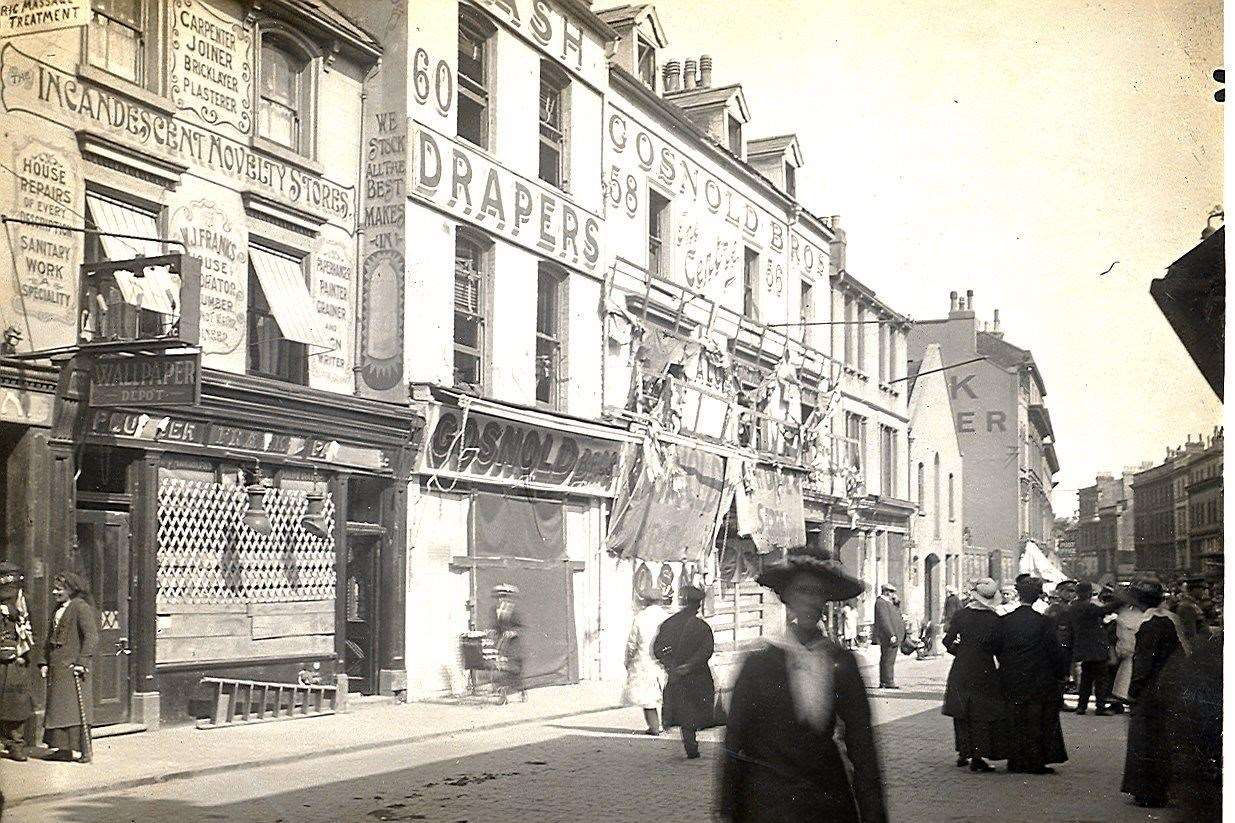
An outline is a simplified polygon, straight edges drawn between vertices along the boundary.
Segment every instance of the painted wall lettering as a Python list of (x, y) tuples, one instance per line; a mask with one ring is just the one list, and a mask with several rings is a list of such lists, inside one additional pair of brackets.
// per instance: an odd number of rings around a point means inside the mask
[(406, 155), (407, 151), (407, 120), (396, 111), (377, 111), (366, 120), (364, 143), (365, 157), (363, 231), (363, 261), (361, 265), (361, 316), (360, 375), (365, 386), (376, 391), (387, 391), (399, 384), (403, 376), (404, 281), (405, 273), (404, 244)]
[(171, 234), (185, 243), (187, 252), (201, 260), (201, 325), (200, 334), (204, 364), (211, 367), (243, 371), (246, 366), (244, 344), (247, 327), (248, 283), (247, 235), (243, 213), (236, 203), (229, 209), (214, 199), (200, 198), (172, 210), (170, 220)]
[(173, 57), (170, 79), (171, 97), (179, 109), (192, 112), (208, 126), (228, 125), (244, 136), (252, 132), (252, 34), (240, 22), (225, 15), (203, 0), (175, 0), (171, 41)]
[(310, 360), (311, 382), (314, 386), (349, 393), (353, 390), (354, 379), (351, 368), (352, 337), (350, 331), (352, 324), (352, 296), (354, 269), (348, 249), (339, 241), (326, 241), (313, 256), (313, 266), (311, 290), (315, 306), (331, 349), (314, 355)]

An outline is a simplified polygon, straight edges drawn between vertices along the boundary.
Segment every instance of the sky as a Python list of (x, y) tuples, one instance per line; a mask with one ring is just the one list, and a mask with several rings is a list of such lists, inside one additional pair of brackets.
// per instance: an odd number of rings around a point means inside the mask
[(1222, 107), (1213, 101), (1211, 71), (1222, 64), (1222, 0), (1120, 0), (1116, 2), (992, 0), (769, 0), (733, 5), (707, 0), (658, 0), (655, 5), (669, 41), (660, 62), (708, 53), (714, 58), (714, 84), (741, 83), (753, 117), (746, 137), (797, 133), (806, 163), (798, 176), (799, 199), (817, 215), (839, 214), (847, 234), (847, 269), (897, 310), (919, 320), (946, 316), (950, 291), (972, 289), (979, 322), (998, 307), (1005, 340), (1031, 350), (1044, 377), (1061, 466), (1053, 501), (1058, 515), (1076, 510), (1075, 489), (1093, 484), (1094, 474), (1163, 459), (1167, 448), (1222, 424), (1222, 408), (1149, 295), (1149, 283), (1198, 241), (1209, 211), (1222, 200)]

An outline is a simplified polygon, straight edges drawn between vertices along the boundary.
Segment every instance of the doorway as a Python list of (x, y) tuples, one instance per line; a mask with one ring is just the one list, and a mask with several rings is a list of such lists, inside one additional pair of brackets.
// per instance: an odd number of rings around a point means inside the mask
[(384, 536), (371, 533), (356, 533), (350, 530), (347, 537), (346, 594), (346, 623), (344, 629), (344, 669), (348, 679), (349, 690), (365, 694), (375, 694), (377, 690), (378, 668), (379, 565), (380, 547)]
[(93, 699), (95, 724), (100, 726), (127, 722), (130, 717), (131, 681), (129, 667), (129, 593), (128, 589), (130, 536), (128, 513), (79, 510), (76, 516), (76, 554), (74, 565), (90, 587), (100, 619), (99, 641), (93, 664)]

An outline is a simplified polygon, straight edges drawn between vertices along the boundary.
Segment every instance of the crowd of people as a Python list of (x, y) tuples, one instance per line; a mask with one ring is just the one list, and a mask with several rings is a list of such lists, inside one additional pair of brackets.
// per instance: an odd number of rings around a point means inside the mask
[[(1221, 802), (1221, 619), (1205, 587), (1194, 581), (1171, 593), (1154, 577), (1096, 592), (1090, 583), (1067, 581), (1044, 593), (1044, 581), (1024, 574), (1004, 588), (988, 577), (972, 581), (964, 594), (950, 587), (945, 596), (943, 646), (953, 655), (942, 712), (953, 719), (956, 765), (979, 774), (997, 771), (993, 761), (1005, 761), (1008, 773), (1050, 775), (1069, 758), (1060, 717), (1068, 690), (1077, 692), (1076, 714), (1087, 714), (1092, 698), (1095, 717), (1128, 713), (1126, 760), (1121, 787), (1141, 807), (1179, 806), (1183, 819), (1217, 819)], [(831, 820), (876, 823), (887, 819), (880, 759), (873, 732), (867, 692), (853, 651), (858, 635), (853, 601), (865, 587), (826, 553), (807, 548), (764, 569), (757, 581), (775, 592), (786, 607), (787, 630), (746, 655), (731, 691), (717, 782), (717, 817), (733, 821)], [(715, 687), (709, 665), (714, 646), (711, 628), (699, 615), (704, 591), (689, 585), (680, 590), (681, 610), (670, 616), (671, 591), (645, 591), (627, 643), (627, 702), (642, 708), (649, 736), (677, 725), (688, 760), (700, 757), (697, 731), (714, 724)], [(894, 586), (883, 586), (876, 602), (871, 641), (880, 647), (879, 688), (894, 688), (894, 662), (908, 635)], [(841, 603), (831, 624), (823, 616), (828, 601)]]

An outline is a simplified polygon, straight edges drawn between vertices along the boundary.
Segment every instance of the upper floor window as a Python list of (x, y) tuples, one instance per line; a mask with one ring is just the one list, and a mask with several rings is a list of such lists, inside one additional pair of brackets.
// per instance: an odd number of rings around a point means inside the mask
[(747, 247), (745, 251), (742, 282), (743, 286), (743, 314), (750, 319), (757, 321), (759, 317), (757, 295), (757, 289), (759, 274), (759, 253), (755, 250)]
[(896, 497), (897, 485), (897, 467), (898, 463), (897, 434), (896, 429), (888, 426), (880, 426), (881, 466), (881, 493), (886, 497)]
[(814, 313), (814, 283), (803, 277), (800, 286), (800, 299), (799, 312), (802, 334), (801, 340), (808, 342), (813, 338), (812, 326), (807, 325), (813, 321)]
[[(119, 271), (105, 283), (89, 283), (88, 316), (82, 318), (83, 332), (97, 340), (120, 339), (146, 339), (162, 336), (179, 313), (180, 282), (178, 277), (165, 269), (151, 268), (140, 273)], [(89, 190), (86, 195), (87, 226), (109, 234), (86, 234), (84, 241), (84, 262), (91, 263), (157, 256), (164, 252), (160, 242), (134, 238), (157, 238), (160, 234), (158, 227), (159, 211), (156, 206), (142, 207)]]
[(91, 21), (87, 33), (87, 58), (89, 65), (139, 85), (146, 85), (147, 48), (156, 39), (148, 34), (149, 11), (145, 0), (93, 0)]
[(947, 491), (948, 507), (948, 517), (950, 522), (955, 521), (955, 481), (953, 473), (949, 473), (948, 478), (948, 487)]
[(539, 112), (539, 179), (563, 190), (567, 189), (567, 127), (566, 110), (570, 80), (565, 74), (548, 61), (542, 59), (540, 71)]
[(851, 367), (854, 363), (854, 346), (856, 323), (856, 307), (852, 297), (846, 296), (844, 302), (843, 348), (844, 362)]
[(740, 158), (743, 154), (742, 125), (740, 121), (731, 115), (727, 115), (727, 134), (729, 149), (731, 153)]
[(919, 462), (917, 468), (917, 474), (916, 478), (917, 484), (917, 503), (919, 511), (919, 515), (925, 515), (925, 463)]
[(564, 381), (563, 356), (566, 279), (565, 274), (551, 264), (541, 262), (538, 267), (538, 283), (536, 329), (536, 398), (537, 404), (557, 409), (562, 406), (559, 388)]
[(881, 322), (877, 327), (878, 333), (879, 357), (878, 372), (878, 376), (880, 383), (886, 382), (888, 378), (887, 367), (889, 360), (887, 355), (888, 347), (888, 328)]
[(865, 358), (866, 352), (866, 311), (864, 306), (859, 302), (856, 307), (855, 325), (854, 326), (856, 338), (855, 366), (859, 372), (866, 372), (866, 362)]
[(461, 7), (458, 28), (458, 116), (457, 135), (484, 149), (489, 149), (491, 98), (492, 52), (494, 28), (480, 14), (468, 8)]
[(933, 501), (932, 499), (933, 513), (934, 537), (939, 538), (941, 534), (941, 462), (938, 453), (936, 453), (934, 459), (933, 486)]
[(790, 163), (784, 163), (785, 192), (791, 197), (796, 197), (796, 168)]
[(648, 269), (650, 273), (665, 277), (669, 276), (669, 249), (668, 245), (669, 231), (670, 201), (655, 190), (649, 188), (648, 229)]
[(478, 391), (483, 391), (486, 360), (488, 266), (490, 257), (490, 244), (475, 236), (456, 229), (454, 309), (454, 385)]
[(641, 36), (636, 38), (636, 50), (637, 74), (640, 80), (650, 89), (655, 91), (657, 70), (656, 57), (656, 51), (652, 44)]
[(312, 62), (309, 56), (280, 37), (264, 34), (261, 39), (260, 60), (260, 80), (257, 119), (258, 135), (302, 155), (312, 156), (310, 137), (312, 83), (310, 71)]
[(846, 429), (846, 461), (849, 467), (854, 468), (861, 477), (865, 475), (866, 429), (866, 418), (852, 413), (846, 413), (845, 421)]
[(320, 342), (317, 330), (316, 309), (308, 290), (303, 261), (280, 251), (251, 245), (249, 251), (248, 351), (247, 370), (251, 373), (301, 385), (308, 384), (308, 346)]

